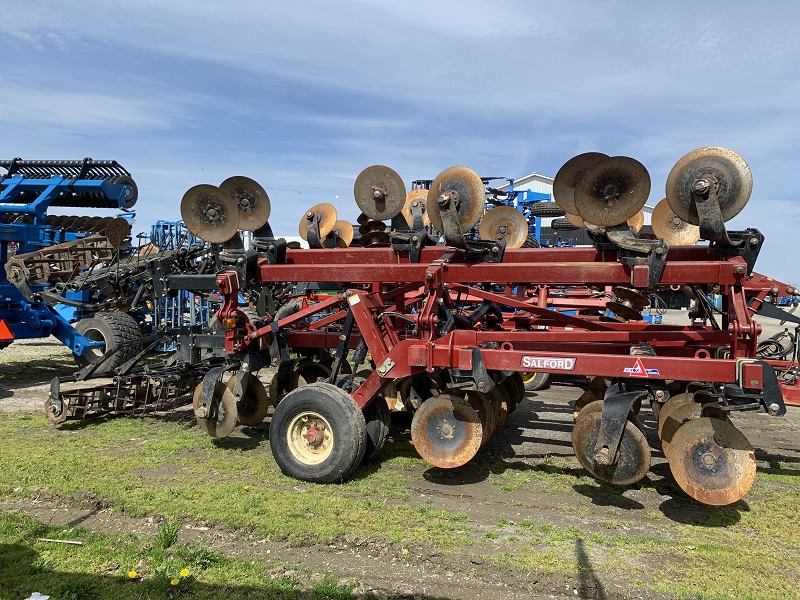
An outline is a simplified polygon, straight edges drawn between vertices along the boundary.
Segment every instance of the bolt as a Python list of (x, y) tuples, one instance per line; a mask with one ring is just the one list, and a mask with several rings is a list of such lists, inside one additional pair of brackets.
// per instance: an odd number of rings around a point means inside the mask
[(703, 194), (710, 192), (711, 183), (706, 179), (699, 179), (694, 186), (694, 190), (696, 193)]
[(759, 239), (754, 237), (749, 240), (750, 245), (755, 246), (759, 244)]
[(664, 395), (664, 391), (662, 390), (657, 390), (655, 394), (656, 398), (660, 400), (661, 399), (663, 399)]
[(495, 254), (499, 253), (499, 247), (497, 246), (493, 246), (491, 250), (493, 254)]
[(741, 265), (739, 265), (735, 267), (734, 272), (736, 275), (744, 275), (745, 273), (745, 267)]
[(207, 407), (203, 406), (199, 406), (195, 412), (196, 416), (199, 418), (206, 418), (208, 415), (208, 411)]
[(484, 382), (478, 382), (477, 386), (479, 390), (483, 391), (485, 388), (486, 387)]
[(340, 341), (344, 341), (348, 338), (343, 334), (340, 334), (338, 338)]
[(594, 458), (595, 462), (600, 465), (610, 465), (609, 450), (608, 446), (603, 446), (595, 455)]
[(426, 280), (432, 280), (433, 278), (433, 274), (431, 273), (426, 273)]
[(770, 414), (774, 415), (778, 413), (780, 409), (779, 405), (776, 403), (771, 403), (768, 408), (769, 408)]
[(655, 250), (656, 255), (661, 255), (664, 253), (664, 249), (661, 247), (657, 247)]
[(759, 381), (756, 379), (751, 379), (750, 382), (751, 387), (755, 388), (756, 387), (759, 385)]

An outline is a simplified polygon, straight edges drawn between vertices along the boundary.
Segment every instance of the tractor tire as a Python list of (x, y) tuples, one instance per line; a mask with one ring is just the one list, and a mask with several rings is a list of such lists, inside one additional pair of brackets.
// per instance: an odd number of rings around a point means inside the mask
[(526, 239), (522, 246), (524, 248), (539, 248), (540, 246), (536, 239), (534, 235), (529, 234)]
[(549, 373), (525, 372), (522, 374), (525, 390), (528, 391), (536, 391), (542, 389), (548, 384), (550, 375)]
[(318, 483), (330, 483), (343, 481), (361, 464), (366, 448), (366, 423), (362, 411), (347, 392), (327, 383), (315, 383), (290, 391), (277, 407), (271, 421), (269, 438), (273, 456), (284, 474), (303, 481)]
[(566, 218), (557, 218), (551, 222), (550, 226), (553, 230), (560, 231), (570, 231), (575, 230), (578, 228), (573, 224)]
[(537, 217), (542, 217), (546, 218), (553, 217), (563, 217), (566, 212), (553, 202), (538, 202), (531, 205), (529, 210), (531, 215)]
[[(79, 366), (84, 367), (96, 361), (107, 351), (116, 347), (123, 343), (138, 339), (142, 336), (138, 323), (127, 313), (119, 311), (103, 311), (97, 313), (92, 317), (82, 319), (75, 324), (75, 329), (82, 335), (93, 341), (104, 341), (106, 345), (104, 350), (93, 350), (81, 356), (76, 355), (75, 359)], [(104, 372), (111, 371), (121, 366), (136, 355), (141, 349), (139, 345), (131, 345), (119, 351), (104, 361), (95, 372)]]
[(276, 312), (275, 317), (275, 321), (288, 317), (302, 309), (302, 300), (298, 299), (295, 299), (280, 307)]

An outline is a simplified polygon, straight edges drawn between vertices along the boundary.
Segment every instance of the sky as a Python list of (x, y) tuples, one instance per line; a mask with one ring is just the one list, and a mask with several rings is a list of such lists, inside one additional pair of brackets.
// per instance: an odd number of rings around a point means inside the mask
[(767, 236), (756, 270), (786, 282), (800, 283), (796, 241), (800, 220), (794, 176), (800, 168), (800, 6), (797, 2), (687, 1), (405, 1), (291, 2), (183, 0), (120, 2), (86, 0), (4, 0), (0, 32), (0, 54), (3, 64), (0, 91), (0, 156), (30, 159), (115, 159), (131, 172), (139, 188), (136, 231), (147, 230), (157, 219), (178, 220), (183, 192), (200, 182), (217, 185), (230, 176), (243, 175), (258, 181), (268, 193), (273, 207), (270, 222), (277, 235), (294, 236), (304, 210), (322, 201), (335, 204), (340, 218), (356, 219), (353, 183), (361, 170), (376, 163), (392, 167), (409, 186), (414, 179), (431, 179), (447, 167), (464, 164), (482, 175), (519, 178), (534, 171), (552, 177), (571, 156), (589, 151), (634, 157), (646, 166), (653, 182), (649, 205), (663, 198), (667, 174), (679, 158), (696, 147), (724, 146), (742, 155), (754, 173), (753, 195), (742, 213), (728, 224), (729, 229), (758, 228)]

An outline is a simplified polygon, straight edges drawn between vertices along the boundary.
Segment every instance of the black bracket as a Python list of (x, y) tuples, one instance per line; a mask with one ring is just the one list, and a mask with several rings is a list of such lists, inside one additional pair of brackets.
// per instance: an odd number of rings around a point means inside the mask
[(749, 274), (753, 272), (757, 258), (764, 243), (765, 237), (758, 229), (749, 228), (743, 231), (737, 231), (727, 232), (726, 237), (726, 241), (716, 241), (712, 240), (709, 245), (709, 253), (719, 256), (729, 257), (734, 256), (742, 257), (746, 262)]
[(472, 354), (472, 368), (469, 370), (463, 370), (456, 368), (449, 368), (450, 376), (455, 388), (469, 390), (474, 390), (484, 393), (490, 392), (495, 386), (494, 380), (489, 374), (486, 368), (480, 348), (475, 347), (468, 347)]
[(428, 237), (427, 233), (424, 229), (413, 231), (404, 231), (400, 232), (394, 231), (391, 234), (391, 243), (394, 250), (398, 252), (407, 251), (409, 254), (409, 263), (416, 264), (420, 262), (422, 248), (427, 245), (431, 244), (432, 240)]
[(215, 413), (216, 407), (213, 401), (217, 382), (219, 381), (224, 371), (231, 367), (228, 364), (223, 366), (215, 367), (209, 370), (205, 375), (202, 382), (202, 388), (198, 406), (195, 410), (196, 415), (200, 418), (205, 418), (213, 421), (217, 418)]
[(329, 382), (335, 384), (339, 374), (342, 362), (346, 357), (348, 350), (348, 344), (355, 321), (352, 311), (348, 310), (342, 327), (342, 331), (339, 337), (339, 342), (336, 349), (330, 375)]
[(458, 196), (457, 192), (448, 192), (441, 195), (437, 200), (439, 213), (444, 231), (441, 232), (444, 236), (447, 245), (464, 248), (464, 243), (463, 234), (457, 212)]
[(617, 463), (619, 446), (626, 426), (628, 416), (634, 403), (638, 400), (644, 400), (650, 392), (643, 390), (621, 392), (619, 386), (611, 386), (607, 392), (604, 399), (599, 430), (594, 450), (594, 459), (597, 464), (605, 466)]

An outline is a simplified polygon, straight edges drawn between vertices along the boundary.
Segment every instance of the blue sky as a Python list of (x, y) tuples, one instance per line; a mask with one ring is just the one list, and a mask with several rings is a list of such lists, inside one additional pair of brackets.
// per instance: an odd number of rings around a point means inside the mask
[(304, 209), (321, 201), (333, 202), (342, 218), (356, 219), (352, 188), (359, 171), (372, 164), (391, 165), (409, 185), (413, 179), (432, 178), (449, 165), (466, 165), (485, 175), (520, 177), (533, 171), (552, 176), (567, 159), (587, 150), (635, 157), (648, 168), (652, 180), (651, 205), (661, 200), (669, 168), (685, 153), (708, 144), (729, 147), (745, 157), (755, 176), (752, 200), (729, 228), (758, 227), (768, 237), (757, 270), (786, 281), (800, 282), (795, 250), (800, 214), (794, 180), (800, 156), (800, 4), (792, 2), (511, 2), (505, 1), (375, 2), (237, 2), (137, 0), (133, 2), (5, 0), (0, 29), (3, 81), (0, 87), (0, 152), (4, 157), (116, 159), (132, 173), (139, 187), (138, 230), (161, 218), (177, 220), (182, 193), (197, 183), (217, 184), (235, 174), (259, 180), (272, 199), (271, 224), (278, 233), (294, 236)]

